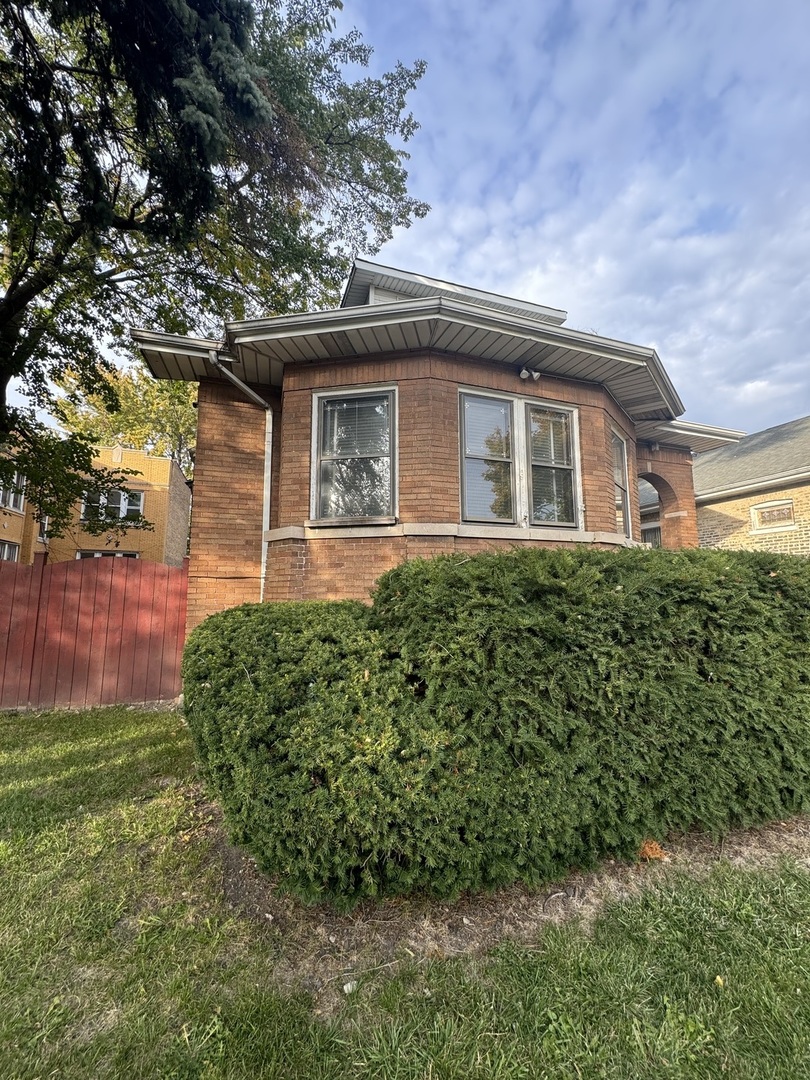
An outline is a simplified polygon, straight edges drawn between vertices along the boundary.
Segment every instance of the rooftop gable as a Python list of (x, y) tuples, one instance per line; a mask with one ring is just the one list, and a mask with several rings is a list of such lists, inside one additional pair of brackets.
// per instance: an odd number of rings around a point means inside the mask
[(464, 301), (483, 307), (518, 315), (540, 322), (562, 325), (568, 316), (566, 311), (508, 297), (358, 259), (354, 264), (341, 301), (342, 308), (437, 296)]

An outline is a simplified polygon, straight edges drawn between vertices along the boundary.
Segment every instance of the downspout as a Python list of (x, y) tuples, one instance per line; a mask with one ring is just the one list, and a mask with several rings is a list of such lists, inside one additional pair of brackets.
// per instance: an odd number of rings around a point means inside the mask
[(271, 488), (273, 422), (273, 410), (268, 402), (234, 374), (230, 368), (220, 360), (218, 352), (212, 348), (208, 354), (209, 362), (230, 382), (234, 385), (252, 402), (265, 410), (264, 480), (261, 530), (262, 536), (262, 553), (260, 583), (260, 602), (264, 599), (266, 577), (267, 557), (269, 543), (264, 540), (264, 533), (269, 527)]

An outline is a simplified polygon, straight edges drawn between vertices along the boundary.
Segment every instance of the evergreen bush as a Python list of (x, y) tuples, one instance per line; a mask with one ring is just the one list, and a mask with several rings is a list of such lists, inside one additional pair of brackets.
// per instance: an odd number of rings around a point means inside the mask
[(602, 551), (528, 550), (407, 562), (379, 579), (372, 608), (346, 602), (249, 605), (211, 617), (190, 636), (184, 663), (187, 716), (204, 770), (221, 797), (229, 827), (265, 869), (306, 900), (329, 898), (347, 906), (363, 897), (425, 890), (442, 897), (519, 880), (533, 885), (607, 854), (633, 855), (643, 841), (699, 825), (714, 834), (807, 808), (810, 801), (810, 562), (797, 557), (725, 552)]

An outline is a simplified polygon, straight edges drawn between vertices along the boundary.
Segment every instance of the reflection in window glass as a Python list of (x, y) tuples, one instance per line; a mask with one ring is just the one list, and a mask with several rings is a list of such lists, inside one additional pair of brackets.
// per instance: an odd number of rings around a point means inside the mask
[(528, 405), (529, 440), (530, 444), (532, 497), (532, 523), (542, 523), (573, 524), (575, 520), (573, 474), (570, 423), (570, 414)]
[(507, 401), (462, 395), (462, 415), (464, 458), (463, 495), (465, 519), (481, 521), (514, 521), (511, 418), (511, 403)]
[(392, 452), (392, 394), (386, 393), (346, 398), (330, 398), (321, 400), (317, 513), (320, 518), (384, 517), (393, 515)]

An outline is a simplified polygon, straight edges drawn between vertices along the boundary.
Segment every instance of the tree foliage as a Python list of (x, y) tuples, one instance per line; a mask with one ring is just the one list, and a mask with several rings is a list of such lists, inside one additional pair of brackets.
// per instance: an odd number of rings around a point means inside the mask
[[(129, 324), (205, 335), (221, 328), (222, 320), (301, 309), (332, 297), (350, 256), (361, 249), (371, 253), (398, 227), (425, 213), (428, 207), (407, 195), (403, 145), (417, 127), (406, 109), (406, 97), (424, 71), (421, 62), (374, 78), (351, 79), (346, 73), (367, 67), (371, 51), (356, 32), (335, 34), (337, 0), (47, 0), (4, 0), (0, 12), (0, 442), (28, 475), (29, 497), (54, 517), (61, 484), (70, 496), (77, 480), (63, 468), (92, 468), (79, 436), (69, 451), (37, 420), (35, 410), (53, 406), (52, 380), (69, 368), (78, 389), (116, 407), (115, 383), (101, 346), (121, 342)], [(17, 378), (30, 404), (28, 410), (8, 403), (8, 384)], [(36, 462), (44, 463), (50, 488), (34, 480)], [(11, 467), (0, 459), (0, 476)]]
[(66, 372), (58, 384), (65, 394), (54, 407), (54, 412), (61, 425), (69, 432), (84, 434), (97, 445), (112, 446), (117, 444), (147, 451), (156, 455), (169, 457), (177, 463), (187, 477), (192, 476), (197, 416), (194, 404), (197, 394), (196, 384), (164, 380), (154, 380), (142, 364), (126, 370), (104, 375), (116, 394), (119, 406), (116, 411), (110, 411), (103, 393), (83, 394), (73, 372)]

